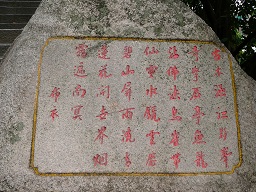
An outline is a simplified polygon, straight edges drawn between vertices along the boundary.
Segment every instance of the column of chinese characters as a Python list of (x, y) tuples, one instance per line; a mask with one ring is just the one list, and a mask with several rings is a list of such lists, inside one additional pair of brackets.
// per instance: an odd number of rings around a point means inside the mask
[[(104, 125), (102, 125), (98, 130), (95, 138), (94, 142), (100, 143), (98, 144), (103, 145), (106, 140), (110, 138), (107, 134), (108, 128)], [(108, 164), (108, 153), (106, 152), (102, 154), (96, 154), (93, 158), (94, 166), (107, 166)], [(102, 44), (100, 48), (98, 50), (98, 59), (104, 61), (108, 61), (111, 59), (109, 55), (109, 46), (106, 44)], [(112, 77), (113, 76), (112, 74), (108, 72), (109, 67), (107, 63), (104, 63), (98, 71), (98, 76), (100, 80), (108, 79)], [(106, 98), (107, 99), (111, 98), (110, 97), (111, 86), (107, 85), (102, 85), (98, 88), (98, 92), (96, 95), (97, 97), (101, 96)], [(99, 113), (96, 117), (100, 122), (104, 122), (108, 117), (109, 113), (106, 106), (102, 105)]]

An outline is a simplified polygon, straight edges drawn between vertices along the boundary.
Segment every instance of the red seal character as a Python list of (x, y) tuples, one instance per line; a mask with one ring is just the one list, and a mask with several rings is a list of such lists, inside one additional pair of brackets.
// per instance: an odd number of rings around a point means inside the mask
[(154, 54), (158, 54), (159, 52), (154, 46), (150, 48), (151, 47), (147, 46), (144, 52), (146, 56)]
[(146, 95), (150, 96), (151, 99), (152, 97), (152, 96), (157, 94), (157, 88), (152, 86), (151, 84), (150, 87), (150, 88), (146, 90)]
[(215, 71), (215, 75), (214, 76), (220, 77), (223, 73), (222, 74), (221, 69), (218, 65), (218, 67)]
[[(217, 116), (217, 118), (218, 120), (223, 119), (227, 119), (228, 118), (227, 111), (222, 111), (220, 112), (216, 112)], [(218, 108), (219, 110), (219, 107)]]
[(176, 99), (180, 100), (179, 92), (176, 85), (175, 84), (173, 89), (171, 88), (170, 90), (173, 92), (169, 94), (170, 98), (170, 100), (176, 100)]
[(98, 129), (98, 134), (94, 141), (99, 140), (101, 145), (102, 144), (103, 144), (104, 137), (108, 138), (109, 137), (105, 134), (103, 133), (106, 131), (106, 127), (104, 126), (102, 126), (101, 129)]
[(204, 153), (203, 155), (202, 151), (196, 153), (196, 158), (195, 163), (196, 161), (196, 166), (199, 167), (205, 168), (209, 165), (204, 161)]
[(98, 87), (99, 92), (96, 96), (98, 97), (99, 95), (104, 96), (108, 99), (110, 96), (110, 86), (108, 85), (109, 86), (104, 86), (102, 85), (99, 89)]
[(53, 111), (52, 109), (51, 112), (50, 116), (52, 119), (53, 122), (57, 116), (58, 117), (59, 117), (58, 112), (55, 106), (54, 107)]
[(77, 85), (74, 91), (73, 92), (73, 96), (81, 96), (79, 97), (84, 98), (85, 94), (86, 94), (86, 90), (81, 88), (81, 85)]
[(133, 114), (132, 110), (136, 109), (134, 108), (128, 108), (121, 110), (118, 112), (122, 112), (122, 119), (132, 119)]
[(81, 61), (79, 66), (74, 66), (74, 76), (81, 78), (85, 78), (87, 76), (83, 67), (85, 67), (83, 65), (83, 61), (82, 63)]
[(182, 117), (177, 115), (178, 114), (178, 110), (174, 107), (172, 109), (172, 118), (169, 120), (174, 121), (181, 121), (182, 119)]
[(153, 78), (153, 74), (155, 74), (155, 73), (158, 68), (157, 66), (150, 65), (150, 66), (146, 68), (146, 69), (148, 73), (150, 78)]
[(146, 137), (150, 137), (150, 145), (152, 145), (156, 144), (154, 140), (155, 139), (155, 135), (160, 135), (160, 132), (156, 132), (153, 130), (151, 130), (150, 133), (146, 134)]
[(135, 71), (130, 69), (130, 65), (127, 65), (126, 67), (126, 71), (122, 71), (121, 75), (124, 76), (126, 76), (130, 74), (134, 74), (135, 72)]
[(221, 160), (225, 163), (225, 167), (228, 168), (228, 157), (233, 154), (231, 153), (233, 152), (228, 152), (228, 147), (223, 147), (221, 150)]
[(178, 76), (179, 72), (176, 66), (172, 66), (174, 67), (171, 67), (166, 71), (168, 76), (171, 76), (172, 75), (174, 80), (178, 79), (177, 78), (177, 74)]
[(200, 124), (201, 117), (205, 115), (205, 114), (201, 112), (201, 110), (199, 106), (197, 106), (194, 108), (195, 112), (194, 115), (191, 117), (194, 119), (196, 119), (196, 124)]
[(49, 97), (54, 98), (54, 100), (56, 103), (60, 95), (60, 91), (59, 93), (60, 88), (55, 87)]
[(131, 82), (127, 82), (126, 84), (125, 82), (125, 86), (124, 84), (122, 91), (120, 92), (125, 94), (125, 95), (128, 99), (129, 102), (130, 100), (132, 91), (131, 88)]
[(217, 61), (221, 59), (220, 52), (220, 50), (216, 48), (215, 49), (212, 53), (212, 57), (213, 56), (215, 61)]
[(127, 131), (122, 130), (124, 131), (122, 131), (123, 134), (122, 137), (123, 135), (122, 142), (134, 142), (135, 140), (136, 139), (132, 139), (131, 130), (129, 126), (127, 129)]
[(195, 61), (198, 61), (198, 55), (199, 51), (197, 47), (198, 46), (194, 46), (192, 52), (189, 52), (189, 54), (191, 54), (195, 57)]
[(155, 166), (157, 161), (156, 159), (156, 155), (153, 151), (152, 153), (148, 155), (148, 158), (146, 164), (147, 166), (151, 167)]
[(123, 58), (130, 58), (131, 56), (132, 51), (132, 47), (130, 46), (126, 46), (125, 45), (124, 50)]
[(172, 59), (177, 59), (179, 57), (179, 53), (178, 55), (177, 52), (176, 46), (172, 46), (174, 47), (169, 47), (169, 51), (168, 51), (170, 55), (169, 58)]
[(103, 155), (96, 154), (93, 158), (94, 166), (101, 165), (102, 167), (102, 165), (106, 166), (108, 163), (108, 154), (106, 153), (101, 154)]
[(105, 120), (107, 115), (108, 115), (108, 112), (107, 112), (105, 107), (103, 106), (102, 105), (101, 113), (97, 116), (95, 116), (101, 119), (99, 120)]
[(177, 153), (175, 154), (169, 159), (173, 160), (173, 163), (175, 167), (175, 169), (178, 169), (178, 166), (180, 162), (180, 158), (178, 157), (180, 157), (180, 153)]
[(219, 139), (223, 139), (223, 141), (225, 141), (227, 137), (227, 133), (226, 128), (220, 128), (219, 131), (220, 135), (219, 133)]
[(200, 130), (196, 130), (194, 134), (194, 140), (193, 144), (204, 144), (207, 142), (203, 141), (203, 139), (204, 135), (202, 134)]
[(145, 118), (152, 120), (156, 122), (159, 122), (160, 120), (160, 118), (157, 118), (156, 112), (157, 110), (156, 111), (156, 106), (150, 106), (146, 107), (146, 109), (144, 115)]
[(179, 131), (178, 133), (175, 129), (171, 135), (172, 139), (169, 144), (173, 144), (173, 146), (178, 146), (179, 144)]
[(194, 76), (194, 77), (193, 81), (197, 82), (198, 80), (198, 75), (199, 69), (195, 66), (196, 67), (192, 68), (192, 73)]
[(199, 92), (200, 87), (196, 87), (198, 88), (191, 88), (193, 89), (193, 93), (191, 98), (189, 99), (191, 100), (195, 99), (199, 99), (201, 96), (200, 90)]
[(98, 50), (98, 58), (105, 59), (109, 59), (111, 58), (107, 57), (108, 51), (108, 46), (105, 44), (100, 47), (102, 48)]
[(70, 109), (74, 112), (74, 116), (72, 117), (75, 121), (77, 119), (82, 120), (81, 117), (83, 115), (80, 115), (80, 111), (83, 106), (79, 105), (76, 106)]
[(222, 84), (218, 84), (220, 85), (214, 85), (215, 89), (216, 92), (215, 97), (221, 97), (226, 96), (226, 89), (222, 87)]
[(112, 74), (109, 74), (108, 76), (107, 71), (107, 64), (103, 66), (100, 67), (103, 69), (99, 70), (99, 76), (101, 79), (106, 78), (108, 78), (112, 76)]
[(86, 50), (88, 49), (88, 45), (82, 44), (78, 44), (80, 45), (76, 46), (76, 55), (79, 57), (85, 58), (87, 55)]
[(131, 164), (130, 155), (127, 151), (126, 153), (125, 158), (125, 163), (126, 167), (130, 167)]

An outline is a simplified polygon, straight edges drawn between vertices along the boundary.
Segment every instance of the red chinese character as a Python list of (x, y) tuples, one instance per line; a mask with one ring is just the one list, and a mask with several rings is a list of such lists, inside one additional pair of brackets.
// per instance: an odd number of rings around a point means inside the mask
[(99, 76), (101, 79), (104, 78), (108, 78), (112, 76), (112, 74), (107, 75), (107, 67), (106, 69), (107, 65), (107, 64), (103, 66), (100, 67), (103, 69), (99, 70)]
[(179, 72), (176, 66), (172, 66), (174, 67), (170, 67), (167, 71), (168, 76), (171, 76), (172, 75), (175, 81), (177, 78), (177, 74), (178, 76)]
[(169, 47), (169, 54), (170, 54), (169, 58), (171, 59), (174, 58), (172, 59), (177, 59), (179, 56), (179, 54), (177, 54), (176, 46), (172, 46), (174, 47)]
[(196, 82), (197, 80), (198, 82), (198, 75), (199, 69), (195, 66), (196, 67), (192, 68), (192, 74), (194, 74), (194, 79), (192, 80)]
[(196, 166), (199, 167), (205, 168), (209, 165), (204, 161), (204, 153), (203, 155), (202, 151), (196, 153), (196, 158), (195, 163), (196, 161)]
[(222, 84), (218, 84), (220, 85), (214, 85), (215, 89), (216, 92), (215, 97), (219, 97), (226, 96), (226, 89), (222, 87)]
[(195, 99), (197, 99), (201, 97), (201, 94), (199, 90), (201, 88), (199, 87), (195, 88), (191, 88), (193, 89), (193, 94), (191, 98), (190, 99), (190, 100)]
[(83, 67), (83, 61), (82, 63), (81, 61), (79, 66), (74, 66), (74, 76), (82, 78), (85, 78), (87, 76), (84, 69), (83, 70), (84, 65)]
[(146, 164), (148, 166), (155, 166), (156, 164), (156, 160), (157, 162), (156, 157), (156, 156), (154, 152), (152, 152), (152, 153), (148, 155), (148, 158)]
[(86, 90), (85, 89), (81, 89), (81, 85), (77, 85), (74, 91), (73, 92), (73, 96), (79, 96), (83, 98), (84, 98), (85, 94), (86, 94)]
[(126, 167), (129, 167), (131, 164), (130, 155), (127, 151), (126, 153), (125, 160), (126, 163)]
[(156, 90), (157, 92), (157, 88), (156, 88), (151, 85), (150, 84), (150, 88), (146, 90), (146, 95), (147, 95), (151, 96), (149, 97), (152, 98), (152, 95), (156, 95), (157, 94)]
[(125, 96), (129, 99), (127, 100), (130, 101), (131, 93), (132, 92), (131, 89), (131, 82), (127, 82), (124, 86), (121, 92), (122, 94), (124, 91)]
[(130, 46), (125, 46), (124, 49), (124, 53), (123, 58), (130, 58), (131, 56), (132, 51), (132, 47)]
[(204, 144), (207, 142), (203, 141), (203, 139), (204, 135), (202, 134), (200, 130), (196, 130), (194, 134), (194, 140), (193, 144)]
[(215, 61), (216, 61), (220, 60), (221, 57), (219, 53), (220, 53), (220, 50), (216, 48), (215, 49), (212, 53), (212, 57), (213, 56)]
[[(220, 119), (224, 119), (228, 118), (227, 113), (227, 111), (224, 111), (220, 112), (216, 112), (217, 114), (217, 119), (219, 120)], [(218, 108), (219, 110), (219, 107)]]
[(229, 157), (232, 153), (233, 152), (228, 152), (228, 147), (223, 147), (221, 150), (221, 159), (219, 160), (223, 160), (224, 164), (225, 162), (225, 167), (228, 168), (228, 155)]
[(102, 120), (106, 119), (106, 117), (108, 114), (108, 113), (105, 108), (106, 107), (102, 106), (101, 113), (100, 115), (96, 116), (97, 117), (101, 118), (99, 119)]
[(108, 46), (105, 44), (103, 45), (102, 45), (100, 50), (98, 52), (98, 58), (105, 59), (109, 59), (111, 58), (107, 57), (108, 50)]
[(178, 133), (175, 129), (171, 135), (172, 139), (169, 144), (173, 144), (173, 146), (178, 146), (179, 145), (178, 141), (179, 143), (179, 131)]
[(176, 100), (176, 99), (180, 100), (179, 93), (178, 89), (177, 88), (175, 84), (173, 90), (172, 88), (169, 90), (173, 91), (172, 90), (174, 91), (170, 94), (167, 94), (170, 96), (170, 100)]
[(148, 108), (147, 106), (144, 114), (144, 118), (145, 117), (148, 119), (154, 120), (156, 122), (160, 121), (160, 118), (157, 118), (156, 113), (157, 109), (156, 111), (156, 106), (148, 106)]
[(181, 121), (182, 119), (182, 117), (181, 116), (177, 116), (178, 111), (174, 106), (172, 109), (172, 118), (169, 120), (173, 121), (176, 120), (177, 121)]
[(57, 102), (59, 95), (60, 97), (60, 91), (59, 93), (60, 88), (55, 87), (49, 97), (54, 98), (55, 102)]
[(108, 154), (107, 153), (103, 153), (102, 155), (97, 154), (93, 157), (94, 165), (95, 166), (99, 165), (103, 165), (106, 166), (108, 162), (107, 160), (108, 156)]
[(55, 106), (53, 107), (56, 109), (51, 110), (51, 115), (50, 115), (52, 119), (53, 122), (55, 118), (55, 117), (59, 117), (58, 114), (58, 112), (56, 108), (55, 107)]
[(130, 74), (134, 74), (135, 71), (134, 70), (130, 70), (130, 65), (127, 65), (126, 67), (126, 71), (122, 71), (121, 75), (124, 76), (126, 76)]
[(180, 162), (180, 158), (179, 160), (180, 155), (181, 154), (177, 153), (174, 155), (169, 159), (173, 160), (173, 162), (175, 166), (176, 169), (178, 169), (178, 166)]
[(200, 124), (200, 121), (201, 117), (205, 115), (205, 114), (201, 112), (201, 110), (199, 106), (197, 106), (193, 109), (195, 110), (194, 116), (193, 114), (192, 118), (197, 120), (196, 123), (196, 124)]
[(213, 76), (221, 77), (219, 76), (224, 73), (221, 72), (221, 67), (220, 69), (219, 65), (215, 72), (215, 75)]
[(75, 121), (78, 117), (79, 120), (83, 120), (81, 118), (80, 111), (83, 106), (79, 105), (76, 106), (70, 109), (73, 111), (74, 111), (74, 116), (72, 117)]
[(101, 88), (97, 88), (99, 89), (99, 94), (95, 95), (98, 97), (99, 95), (106, 96), (106, 98), (109, 98), (110, 96), (110, 86), (109, 85), (107, 86), (103, 86), (102, 84)]
[(155, 135), (160, 135), (160, 132), (156, 132), (153, 130), (151, 130), (150, 133), (146, 134), (146, 137), (150, 137), (150, 145), (154, 145), (155, 143), (154, 138), (155, 140)]
[(85, 58), (87, 56), (86, 49), (89, 47), (87, 45), (83, 44), (78, 44), (80, 45), (76, 46), (76, 54), (79, 58), (79, 56), (83, 58)]
[(144, 52), (146, 55), (146, 56), (154, 54), (158, 54), (160, 52), (154, 47), (152, 47), (150, 51), (150, 49), (149, 46), (147, 46)]
[(118, 112), (125, 112), (123, 113), (122, 114), (122, 119), (132, 119), (133, 113), (131, 110), (134, 110), (136, 108), (129, 108), (121, 110)]
[(227, 137), (227, 133), (226, 128), (220, 128), (219, 130), (220, 132), (219, 139), (223, 139), (225, 141)]
[(135, 140), (136, 139), (131, 139), (132, 135), (131, 137), (131, 130), (129, 126), (127, 129), (127, 131), (122, 130), (124, 131), (122, 131), (123, 134), (122, 137), (123, 135), (122, 142), (134, 142)]
[(153, 74), (155, 73), (158, 68), (159, 67), (151, 65), (147, 68), (146, 69), (148, 73), (150, 78), (153, 78)]
[(103, 133), (106, 131), (106, 127), (104, 126), (102, 126), (101, 129), (98, 129), (98, 133), (99, 133), (97, 137), (96, 137), (94, 141), (99, 140), (100, 140), (100, 144), (103, 144), (104, 137), (108, 138), (108, 136)]
[(189, 52), (189, 54), (191, 54), (195, 57), (195, 61), (198, 61), (198, 57), (199, 49), (198, 51), (197, 46), (194, 46), (192, 52)]

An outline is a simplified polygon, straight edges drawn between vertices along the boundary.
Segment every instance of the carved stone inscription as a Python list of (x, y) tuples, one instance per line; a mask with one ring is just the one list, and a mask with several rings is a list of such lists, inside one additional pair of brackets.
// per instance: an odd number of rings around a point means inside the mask
[(228, 55), (225, 50), (209, 42), (187, 41), (176, 41), (102, 38), (92, 39), (53, 38), (48, 40), (42, 51), (39, 75), (34, 123), (34, 134), (32, 144), (32, 163), (39, 173), (60, 174), (121, 174), (133, 173), (140, 174), (167, 174), (228, 173), (232, 172), (239, 163), (238, 121), (236, 117), (237, 113), (233, 85), (232, 66)]

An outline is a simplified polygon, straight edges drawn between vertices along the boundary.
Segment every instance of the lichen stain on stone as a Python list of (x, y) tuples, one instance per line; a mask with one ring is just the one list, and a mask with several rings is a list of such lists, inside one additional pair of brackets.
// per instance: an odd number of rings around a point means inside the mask
[(108, 14), (110, 13), (110, 11), (107, 6), (105, 1), (103, 0), (99, 0), (97, 1), (96, 2), (96, 8), (98, 9), (99, 13), (99, 18), (98, 20), (104, 19), (102, 18), (109, 15)]
[(8, 129), (8, 134), (11, 144), (13, 144), (21, 140), (21, 136), (20, 138), (19, 133), (24, 129), (24, 125), (23, 122), (18, 122), (20, 123), (16, 123), (12, 125), (11, 126), (9, 130)]
[(156, 36), (160, 36), (163, 30), (162, 31), (162, 27), (159, 26), (154, 28), (154, 32)]

